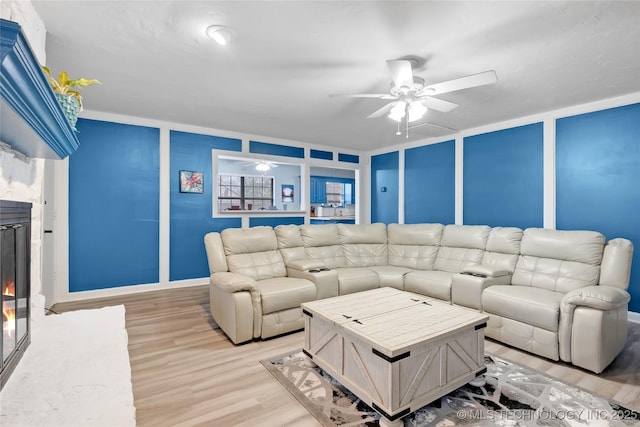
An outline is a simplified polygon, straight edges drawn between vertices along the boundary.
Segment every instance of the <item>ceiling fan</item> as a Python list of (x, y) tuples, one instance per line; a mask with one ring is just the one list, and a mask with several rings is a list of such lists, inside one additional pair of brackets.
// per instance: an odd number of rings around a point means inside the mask
[(275, 163), (270, 161), (257, 160), (259, 161), (255, 161), (244, 163), (248, 165), (254, 166), (257, 171), (264, 172), (268, 171), (273, 168), (277, 168), (278, 166), (279, 165)]
[(431, 126), (453, 131), (458, 130), (430, 123), (424, 123), (410, 127), (408, 123), (420, 120), (429, 109), (444, 112), (448, 112), (458, 107), (458, 104), (433, 97), (437, 95), (494, 83), (498, 80), (496, 73), (492, 70), (431, 85), (425, 85), (424, 79), (413, 75), (413, 66), (418, 63), (417, 59), (386, 60), (388, 68), (391, 72), (393, 80), (391, 84), (390, 93), (386, 94), (331, 94), (330, 97), (375, 98), (391, 101), (371, 114), (366, 118), (378, 118), (388, 113), (388, 117), (398, 122), (398, 135), (400, 135), (400, 124), (404, 118), (407, 137), (409, 129), (420, 126)]

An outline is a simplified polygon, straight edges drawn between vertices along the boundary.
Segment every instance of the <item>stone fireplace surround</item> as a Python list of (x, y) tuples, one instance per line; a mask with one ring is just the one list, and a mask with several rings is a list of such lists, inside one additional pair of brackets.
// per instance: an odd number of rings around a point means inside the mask
[[(45, 159), (29, 158), (14, 150), (4, 141), (0, 141), (0, 199), (7, 200), (32, 203), (31, 230), (31, 265), (30, 269), (31, 283), (31, 321), (37, 321), (37, 318), (44, 317), (44, 309), (45, 303), (42, 291), (42, 253), (43, 231), (43, 190), (45, 163)], [(20, 24), (38, 61), (42, 64), (46, 64), (45, 46), (46, 30), (42, 21), (29, 1), (7, 0), (0, 3), (0, 17)]]
[[(42, 262), (43, 254), (43, 220), (45, 159), (37, 158), (30, 158), (15, 150), (4, 141), (0, 140), (0, 199), (19, 202), (27, 202), (32, 204), (31, 215), (31, 224), (30, 289), (31, 297), (29, 311), (31, 328), (37, 323), (37, 319), (44, 317), (45, 298), (43, 294)], [(45, 42), (46, 38), (46, 28), (30, 1), (8, 0), (0, 3), (0, 18), (17, 22), (21, 27), (37, 60), (41, 64), (46, 64)]]

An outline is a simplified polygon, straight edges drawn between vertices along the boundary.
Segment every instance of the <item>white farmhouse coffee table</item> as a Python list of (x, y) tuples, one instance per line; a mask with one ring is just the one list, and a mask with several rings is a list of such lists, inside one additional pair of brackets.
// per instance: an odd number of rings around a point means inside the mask
[(315, 363), (382, 415), (381, 425), (402, 426), (401, 418), (467, 383), (486, 371), (484, 364), (484, 330), (488, 317), (481, 313), (416, 294), (389, 288), (378, 289), (304, 303), (302, 307), (305, 316), (305, 343), (303, 351)]

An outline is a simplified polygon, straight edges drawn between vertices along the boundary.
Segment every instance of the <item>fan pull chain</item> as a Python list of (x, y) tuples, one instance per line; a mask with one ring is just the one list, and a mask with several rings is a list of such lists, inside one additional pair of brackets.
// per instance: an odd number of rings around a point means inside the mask
[(409, 122), (408, 115), (407, 113), (405, 122), (406, 126), (405, 124), (406, 130), (405, 128), (406, 132), (406, 137), (408, 140), (409, 134), (408, 135), (409, 128), (408, 124)]

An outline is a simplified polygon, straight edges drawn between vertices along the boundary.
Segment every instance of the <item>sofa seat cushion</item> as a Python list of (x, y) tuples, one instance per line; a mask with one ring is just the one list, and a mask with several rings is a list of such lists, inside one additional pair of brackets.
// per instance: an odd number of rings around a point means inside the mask
[(379, 286), (379, 279), (377, 273), (369, 268), (353, 268), (347, 267), (345, 268), (338, 268), (334, 270), (338, 273), (339, 290), (339, 294), (342, 295), (378, 288)]
[(432, 297), (447, 301), (451, 301), (451, 288), (452, 278), (455, 273), (444, 271), (413, 271), (405, 275), (404, 282), (405, 290), (423, 295)]
[(379, 281), (379, 286), (382, 287), (388, 286), (403, 290), (404, 288), (404, 276), (408, 273), (412, 272), (416, 270), (410, 268), (395, 266), (373, 266), (367, 268), (374, 271), (378, 275)]
[(263, 314), (267, 314), (277, 312), (282, 310), (300, 307), (301, 303), (316, 300), (316, 287), (311, 281), (299, 278), (280, 277), (276, 278), (267, 279), (256, 282), (258, 288), (261, 294), (262, 306)]
[(482, 304), (484, 311), (554, 332), (558, 331), (560, 307), (560, 302), (564, 294), (540, 288), (526, 286), (506, 285), (497, 285), (486, 288), (482, 295)]

